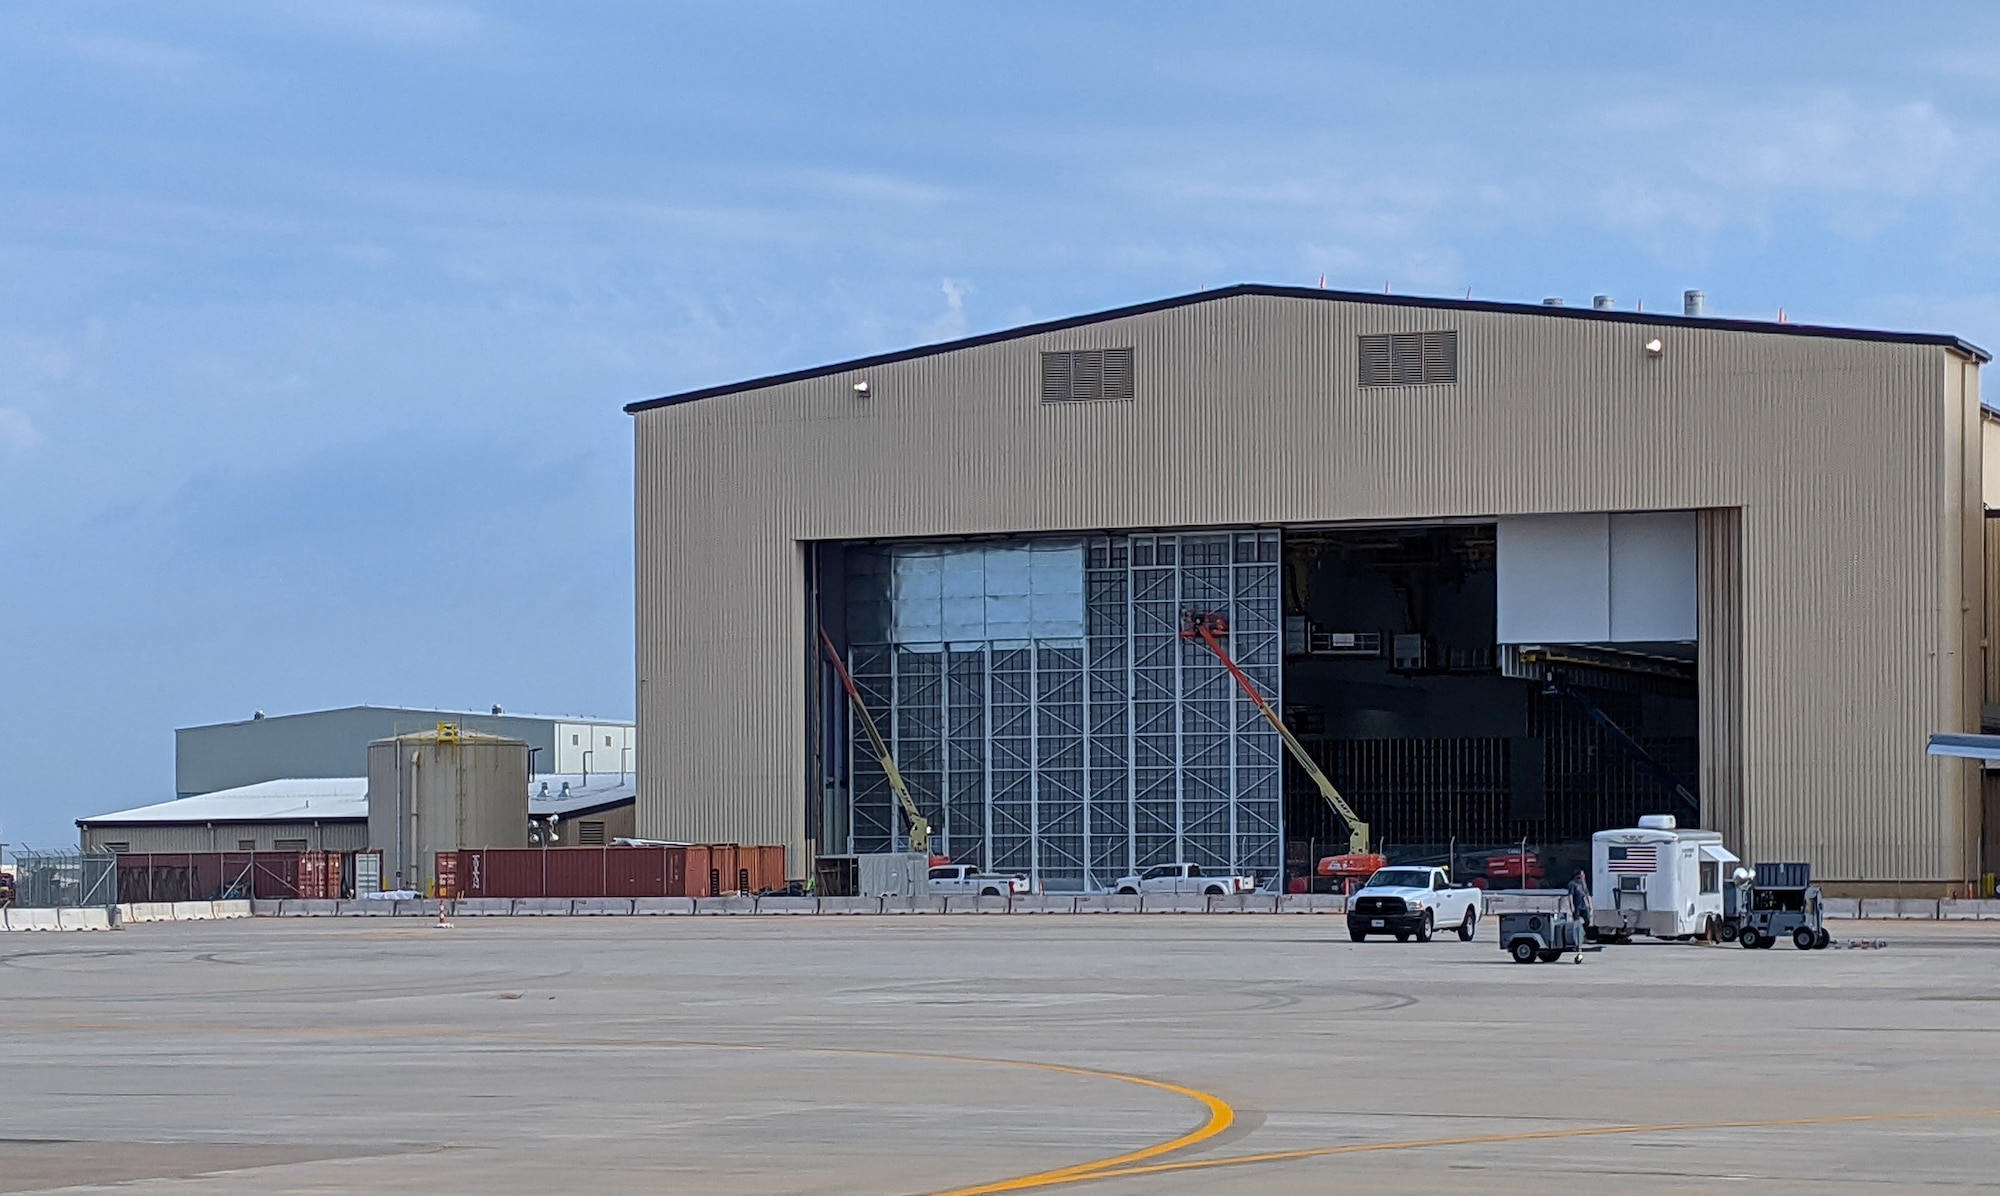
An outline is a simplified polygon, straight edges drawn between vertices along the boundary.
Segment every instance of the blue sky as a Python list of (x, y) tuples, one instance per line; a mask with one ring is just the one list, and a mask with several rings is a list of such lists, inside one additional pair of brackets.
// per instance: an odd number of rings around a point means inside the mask
[(363, 701), (628, 715), (632, 708), (630, 429), (620, 404), (659, 393), (1233, 282), (1260, 281), (1533, 301), (1553, 295), (1675, 310), (1684, 287), (1705, 288), (1712, 313), (1943, 331), (2000, 346), (2000, 13), (1980, 5), (1816, 6), (1807, 21), (1716, 5), (735, 5), (320, 2), (122, 4), (17, 0), (0, 10), (0, 710), (13, 763), (0, 790), (0, 840), (73, 843), (76, 816), (170, 797), (174, 726)]

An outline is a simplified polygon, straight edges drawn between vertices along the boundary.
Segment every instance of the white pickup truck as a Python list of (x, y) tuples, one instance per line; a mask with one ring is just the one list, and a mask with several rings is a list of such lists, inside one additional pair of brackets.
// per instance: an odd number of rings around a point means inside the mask
[(1114, 884), (1114, 892), (1121, 894), (1142, 894), (1209, 896), (1248, 893), (1256, 889), (1256, 880), (1253, 876), (1205, 874), (1199, 864), (1176, 863), (1156, 866), (1140, 874), (1118, 877)]
[(1376, 870), (1348, 902), (1347, 921), (1351, 939), (1359, 943), (1372, 934), (1393, 934), (1398, 941), (1407, 941), (1413, 936), (1420, 942), (1428, 942), (1438, 929), (1455, 928), (1461, 941), (1472, 941), (1482, 903), (1482, 890), (1468, 885), (1452, 884), (1444, 867), (1394, 866)]
[(1028, 894), (1030, 887), (1028, 879), (1022, 876), (982, 872), (975, 865), (954, 864), (929, 867), (925, 887), (926, 893), (933, 895), (958, 896), (1007, 896)]

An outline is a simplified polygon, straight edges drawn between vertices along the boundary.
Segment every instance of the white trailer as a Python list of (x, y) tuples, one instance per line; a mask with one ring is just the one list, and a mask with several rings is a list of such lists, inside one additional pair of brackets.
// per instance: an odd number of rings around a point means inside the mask
[(1642, 816), (1638, 828), (1601, 831), (1593, 835), (1590, 926), (1599, 939), (1623, 940), (1637, 934), (1682, 939), (1706, 935), (1712, 922), (1719, 928), (1723, 918), (1724, 887), (1739, 858), (1724, 848), (1718, 831), (1678, 828), (1673, 815)]

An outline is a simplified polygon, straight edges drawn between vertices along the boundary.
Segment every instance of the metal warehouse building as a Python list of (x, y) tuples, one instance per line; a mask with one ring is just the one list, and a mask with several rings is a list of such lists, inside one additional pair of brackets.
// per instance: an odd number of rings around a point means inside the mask
[(788, 842), (797, 874), (813, 854), (890, 849), (905, 830), (816, 644), (824, 630), (875, 710), (944, 853), (995, 868), (1031, 872), (1050, 889), (1094, 889), (1135, 868), (1180, 859), (1279, 879), (1344, 843), (1341, 830), (1211, 654), (1179, 633), (1190, 613), (1225, 615), (1231, 649), (1395, 857), (1527, 842), (1552, 852), (1652, 811), (1719, 829), (1748, 860), (1809, 859), (1823, 878), (1857, 884), (1965, 884), (1995, 866), (1982, 832), (1997, 821), (1972, 764), (1926, 757), (1929, 732), (1981, 728), (1987, 586), (1979, 368), (1988, 355), (1953, 337), (1244, 285), (636, 404), (640, 835), (683, 841)]

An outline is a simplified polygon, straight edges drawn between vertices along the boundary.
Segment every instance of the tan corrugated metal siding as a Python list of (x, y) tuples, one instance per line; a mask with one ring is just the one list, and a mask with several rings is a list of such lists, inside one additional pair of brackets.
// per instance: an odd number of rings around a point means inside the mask
[(238, 851), (241, 842), (254, 841), (254, 851), (274, 851), (277, 840), (305, 840), (308, 850), (348, 851), (365, 850), (368, 845), (367, 826), (362, 820), (327, 823), (271, 823), (199, 825), (162, 824), (99, 825), (82, 829), (80, 844), (85, 850), (101, 850), (106, 843), (127, 844), (126, 850), (139, 853)]
[[(795, 870), (803, 853), (805, 616), (800, 542), (818, 539), (1161, 526), (1252, 525), (1577, 511), (1739, 509), (1741, 848), (1754, 858), (1812, 858), (1827, 877), (1937, 879), (1966, 875), (1971, 777), (1922, 751), (1928, 732), (1976, 726), (1965, 704), (1969, 612), (1961, 609), (1968, 522), (1978, 509), (1976, 371), (1946, 347), (1260, 296), (1234, 297), (642, 412), (636, 416), (640, 835), (676, 839), (791, 843)], [(1456, 329), (1462, 378), (1458, 385), (1358, 388), (1359, 334)], [(1038, 351), (1127, 346), (1137, 348), (1136, 400), (1056, 406), (1039, 402)], [(1666, 343), (1657, 360), (1641, 349), (1655, 335)]]
[(1700, 772), (1700, 792), (1704, 824), (1722, 833), (1728, 843), (1743, 843), (1748, 835), (1743, 798), (1742, 715), (1741, 512), (1733, 507), (1700, 511), (1698, 523), (1697, 599)]

